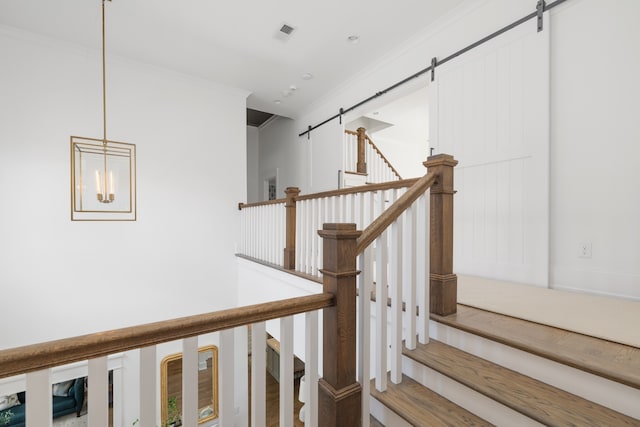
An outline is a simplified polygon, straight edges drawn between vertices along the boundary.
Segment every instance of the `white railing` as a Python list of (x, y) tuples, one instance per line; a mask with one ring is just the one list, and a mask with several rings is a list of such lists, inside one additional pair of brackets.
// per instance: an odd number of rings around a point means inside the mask
[[(161, 353), (168, 345), (182, 350), (182, 392), (181, 421), (183, 426), (197, 426), (199, 418), (198, 397), (198, 348), (204, 341), (217, 343), (219, 350), (219, 359), (212, 362), (217, 366), (218, 382), (218, 417), (205, 424), (211, 426), (248, 425), (248, 414), (251, 414), (251, 427), (266, 426), (266, 319), (279, 319), (280, 329), (279, 385), (280, 389), (280, 426), (294, 427), (293, 403), (294, 399), (293, 315), (304, 316), (307, 355), (317, 355), (307, 359), (305, 366), (306, 426), (317, 426), (317, 403), (318, 365), (318, 310), (331, 305), (333, 300), (330, 294), (314, 295), (133, 327), (46, 343), (0, 351), (0, 392), (10, 394), (25, 391), (28, 398), (25, 404), (26, 427), (52, 427), (52, 386), (55, 382), (85, 376), (88, 383), (87, 426), (92, 427), (107, 427), (109, 420), (108, 378), (110, 369), (120, 371), (119, 360), (126, 360), (128, 375), (114, 375), (113, 400), (113, 427), (127, 426), (152, 427), (164, 425), (159, 417), (157, 373)], [(237, 400), (236, 396), (248, 396), (246, 371), (249, 361), (247, 342), (247, 327), (251, 327), (251, 405), (245, 397)], [(109, 355), (109, 349), (123, 350), (116, 358)], [(95, 358), (83, 359), (83, 354), (98, 354)], [(189, 336), (175, 341), (166, 337)], [(72, 365), (66, 366), (61, 360), (72, 361)], [(131, 407), (138, 408), (139, 412), (131, 414)], [(237, 393), (233, 387), (242, 387)], [(130, 372), (139, 372), (137, 377)]]
[(285, 246), (285, 235), (286, 219), (285, 204), (284, 200), (280, 200), (259, 204), (240, 205), (240, 221), (241, 227), (238, 253), (273, 264), (283, 266), (283, 250)]
[[(291, 193), (296, 195), (287, 199), (287, 209), (294, 209), (291, 218), (296, 218), (295, 226), (285, 227), (287, 231), (296, 230), (290, 248), (295, 254), (295, 264), (289, 267), (313, 277), (320, 277), (323, 264), (323, 241), (318, 234), (324, 224), (339, 223), (351, 223), (364, 233), (357, 239), (358, 267), (360, 274), (358, 280), (357, 375), (362, 387), (363, 397), (362, 402), (363, 414), (369, 414), (369, 394), (370, 380), (374, 379), (375, 388), (383, 392), (387, 387), (387, 372), (392, 383), (402, 382), (402, 345), (414, 350), (418, 342), (427, 343), (429, 339), (430, 285), (429, 246), (444, 247), (447, 240), (438, 234), (430, 241), (431, 227), (438, 226), (450, 231), (443, 223), (450, 220), (443, 209), (436, 209), (432, 225), (430, 198), (440, 199), (453, 196), (452, 190), (441, 188), (452, 183), (452, 168), (456, 163), (451, 156), (442, 155), (429, 161), (435, 170), (440, 165), (440, 171), (431, 171), (420, 179), (374, 184), (309, 195), (299, 195), (299, 189)], [(451, 274), (441, 263), (435, 273)], [(432, 196), (429, 189), (437, 183), (437, 192)], [(363, 425), (368, 425), (368, 418), (363, 416)], [(375, 302), (372, 303), (371, 293), (375, 291)], [(438, 203), (435, 207), (443, 207), (445, 203)], [(325, 282), (332, 276), (323, 277)]]
[[(368, 383), (361, 380), (368, 377), (375, 378), (375, 386), (380, 392), (387, 389), (387, 371), (391, 370), (391, 381), (396, 384), (402, 381), (402, 346), (403, 340), (407, 348), (415, 349), (417, 339), (422, 343), (427, 343), (429, 338), (428, 324), (429, 318), (429, 285), (428, 281), (429, 261), (428, 245), (429, 237), (429, 193), (422, 196), (361, 254), (359, 258), (359, 269), (361, 273), (358, 281), (359, 295), (359, 365), (361, 369), (359, 377), (368, 394)], [(366, 320), (371, 316), (370, 311), (373, 304), (376, 322), (370, 326)], [(399, 191), (391, 190), (390, 201), (395, 201), (401, 195)], [(371, 303), (367, 297), (375, 290), (375, 302)], [(369, 363), (372, 354), (375, 359), (372, 370)], [(375, 336), (373, 342), (368, 343), (370, 336)], [(372, 335), (369, 328), (373, 328)]]
[[(410, 349), (415, 349), (417, 340), (424, 344), (429, 342), (429, 221), (429, 191), (420, 197), (383, 233), (359, 257), (358, 264), (360, 272), (358, 283), (359, 294), (358, 307), (358, 380), (363, 388), (362, 413), (369, 414), (369, 379), (375, 378), (375, 386), (380, 392), (387, 389), (387, 372), (391, 370), (391, 382), (400, 383), (402, 379), (402, 342)], [(338, 222), (355, 223), (358, 230), (363, 230), (406, 192), (408, 188), (394, 188), (299, 200), (297, 204), (298, 226), (296, 230), (296, 270), (315, 276), (321, 276), (319, 269), (322, 265), (322, 240), (317, 233), (324, 223)], [(373, 305), (375, 324), (370, 324)], [(368, 418), (363, 415), (363, 425), (368, 426)], [(371, 291), (375, 291), (375, 302), (371, 302)]]
[(367, 181), (369, 183), (379, 183), (398, 180), (402, 178), (397, 173), (374, 145), (372, 145), (371, 140), (367, 138), (368, 143), (365, 146), (365, 156), (367, 167), (367, 174), (368, 172)]
[[(387, 369), (391, 370), (393, 383), (401, 381), (401, 356), (403, 339), (409, 349), (415, 348), (417, 334), (422, 343), (428, 342), (429, 280), (429, 191), (420, 197), (360, 255), (359, 259), (360, 319), (359, 323), (360, 379), (368, 377), (376, 379), (376, 389), (383, 391), (387, 385)], [(379, 188), (383, 186), (365, 186), (332, 192), (298, 196), (295, 205), (296, 213), (295, 236), (295, 270), (317, 278), (322, 277), (321, 270), (323, 263), (323, 240), (318, 234), (324, 223), (355, 223), (357, 229), (363, 230), (405, 193), (416, 180), (410, 180), (403, 186), (399, 185), (394, 188)], [(276, 253), (279, 257), (283, 250), (285, 224), (281, 222), (263, 237), (255, 229), (265, 227), (263, 219), (256, 219), (256, 215), (265, 214), (282, 222), (284, 217), (284, 202), (262, 206), (243, 207), (243, 233), (250, 233), (244, 247), (251, 250), (243, 254), (274, 263), (261, 256)], [(371, 328), (368, 321), (371, 312), (370, 301), (366, 298), (373, 290), (375, 294), (373, 335), (377, 338), (369, 343)], [(374, 370), (370, 369), (370, 360), (371, 355), (375, 355)], [(270, 249), (259, 248), (260, 243), (267, 243)], [(272, 213), (275, 207), (280, 211), (279, 216)], [(274, 230), (282, 230), (278, 236), (273, 235)], [(362, 382), (362, 386), (368, 390), (368, 382)], [(278, 242), (279, 247), (273, 247), (274, 240)], [(387, 329), (388, 320), (391, 326)]]
[(326, 197), (320, 193), (316, 195), (300, 196), (296, 204), (297, 213), (296, 236), (296, 270), (314, 276), (321, 277), (320, 269), (322, 265), (322, 240), (318, 235), (317, 231), (321, 229), (324, 223), (355, 223), (358, 230), (366, 228), (395, 198), (405, 192), (407, 188), (385, 189), (373, 189), (369, 190), (367, 186), (352, 188), (359, 191), (342, 194), (331, 192)]
[[(364, 145), (364, 161), (366, 165), (366, 183), (380, 183), (394, 181), (401, 179), (400, 175), (381, 152), (369, 136), (363, 133)], [(347, 173), (353, 173), (358, 172), (357, 168), (358, 158), (358, 136), (357, 132), (347, 130), (344, 132), (343, 145), (343, 170)]]
[(345, 131), (343, 141), (343, 171), (348, 172), (357, 172), (358, 148), (358, 138), (357, 133), (349, 131)]

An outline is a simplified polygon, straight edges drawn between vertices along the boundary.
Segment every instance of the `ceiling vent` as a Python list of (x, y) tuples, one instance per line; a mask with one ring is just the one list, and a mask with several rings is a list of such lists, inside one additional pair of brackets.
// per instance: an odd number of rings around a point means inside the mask
[(295, 27), (291, 25), (284, 23), (280, 26), (280, 27), (278, 31), (276, 33), (276, 38), (277, 38), (284, 41), (290, 40), (289, 39), (294, 31), (295, 31)]

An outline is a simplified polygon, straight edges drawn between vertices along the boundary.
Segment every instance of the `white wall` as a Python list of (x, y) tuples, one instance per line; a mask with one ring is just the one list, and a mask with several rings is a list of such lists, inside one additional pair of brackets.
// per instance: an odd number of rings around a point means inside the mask
[[(315, 294), (322, 292), (322, 284), (315, 282), (266, 266), (246, 260), (238, 257), (237, 262), (239, 279), (238, 284), (239, 304), (244, 306)], [(295, 315), (294, 320), (294, 354), (304, 361), (305, 357), (305, 345), (304, 336), (305, 326), (304, 315)], [(279, 320), (267, 321), (267, 331), (278, 340), (280, 336)], [(320, 331), (322, 330), (322, 315), (320, 311), (319, 319)], [(322, 365), (322, 359), (320, 354), (319, 364)], [(323, 335), (319, 332), (320, 343)]]
[(263, 181), (277, 175), (277, 181), (276, 198), (285, 198), (284, 189), (293, 186), (300, 187), (304, 192), (307, 185), (307, 178), (304, 172), (308, 149), (309, 145), (306, 140), (298, 140), (294, 121), (284, 117), (276, 117), (259, 129), (259, 170), (258, 183), (260, 190), (260, 200), (268, 200), (268, 195), (263, 193)]
[[(636, 143), (640, 129), (637, 121), (640, 86), (636, 81), (640, 65), (640, 59), (632, 53), (637, 51), (640, 38), (632, 20), (640, 10), (640, 3), (632, 0), (604, 3), (593, 0), (571, 0), (551, 12), (551, 170), (550, 177), (551, 197), (550, 286), (636, 298), (640, 298), (640, 248), (635, 243), (640, 235), (640, 198), (636, 197), (635, 183), (640, 181), (640, 172), (636, 165), (640, 149)], [(349, 105), (406, 76), (409, 70), (414, 71), (428, 65), (426, 58), (446, 55), (531, 11), (531, 2), (495, 0), (475, 4), (466, 12), (417, 38), (310, 108), (297, 123), (299, 132), (335, 113), (340, 106)], [(592, 258), (578, 258), (578, 246), (584, 242), (592, 245)], [(616, 153), (615, 162), (606, 165), (601, 161), (604, 153)], [(608, 66), (600, 73), (592, 67), (599, 61)], [(454, 30), (461, 22), (465, 23), (463, 31)], [(595, 60), (596, 51), (601, 59)]]
[(259, 178), (259, 155), (260, 151), (259, 138), (259, 127), (247, 126), (247, 198), (246, 202), (251, 203), (260, 201), (261, 189)]
[[(473, 7), (463, 7), (439, 21), (435, 29), (418, 36), (388, 55), (376, 64), (362, 64), (365, 71), (308, 107), (288, 123), (288, 130), (281, 129), (277, 139), (272, 140), (271, 154), (266, 155), (261, 136), (261, 162), (273, 163), (266, 156), (285, 159), (292, 155), (292, 149), (308, 142), (308, 151), (302, 152), (296, 149), (296, 161), (306, 161), (304, 167), (300, 168), (300, 163), (290, 164), (283, 160), (279, 163), (286, 165), (278, 172), (287, 176), (287, 180), (307, 193), (335, 189), (338, 183), (337, 172), (341, 167), (342, 147), (341, 126), (338, 118), (311, 132), (311, 141), (297, 135), (306, 130), (309, 125), (315, 125), (338, 113), (341, 107), (347, 107), (369, 97), (377, 91), (405, 78), (412, 73), (429, 65), (432, 56), (449, 53), (493, 31), (500, 25), (518, 18), (531, 11), (530, 2), (501, 0), (497, 2), (489, 2), (488, 6), (480, 10), (479, 6), (486, 2), (469, 1), (465, 3)], [(382, 106), (390, 100), (410, 93), (426, 85), (425, 81), (416, 78), (409, 85), (367, 104), (343, 117), (344, 124), (370, 111), (375, 105)], [(442, 31), (443, 27), (451, 22), (453, 17), (461, 13), (470, 14), (475, 23), (462, 31)]]
[[(601, 2), (594, 0), (571, 0), (553, 15), (551, 49), (551, 115), (551, 282), (557, 287), (640, 298), (640, 198), (638, 191), (640, 180), (640, 85), (638, 78), (640, 70), (640, 29), (636, 22), (640, 12), (640, 2), (633, 0), (620, 0), (613, 2)], [(578, 249), (581, 241), (592, 245), (592, 258), (578, 258)]]
[[(86, 50), (5, 27), (0, 27), (0, 124), (0, 280), (2, 295), (0, 349), (225, 308), (236, 305), (237, 293), (229, 290), (238, 280), (234, 254), (237, 235), (237, 202), (246, 199), (246, 93), (158, 68), (108, 56), (108, 138), (137, 144), (138, 221), (134, 222), (70, 222), (70, 135), (102, 137), (100, 52)], [(136, 376), (132, 357), (125, 356), (126, 381)], [(133, 399), (124, 417), (128, 424), (136, 417), (137, 409)], [(158, 360), (175, 349), (171, 346), (159, 350)]]
[(4, 28), (0, 34), (0, 50), (5, 65), (0, 68), (0, 118), (0, 182), (3, 208), (0, 212), (0, 281), (3, 285), (3, 300), (16, 302), (4, 305), (0, 315), (4, 325), (19, 319), (18, 327), (3, 331), (0, 348), (207, 311), (235, 304), (234, 295), (218, 291), (235, 282), (236, 273), (232, 261), (237, 227), (220, 227), (215, 224), (236, 224), (238, 201), (245, 198), (245, 93), (118, 58), (108, 59), (108, 138), (137, 144), (138, 188), (138, 222), (70, 222), (69, 204), (69, 135), (101, 137), (101, 79), (98, 53), (66, 46), (28, 34)]
[[(551, 11), (551, 95), (550, 188), (550, 286), (635, 298), (640, 298), (640, 247), (636, 243), (640, 237), (640, 201), (636, 188), (640, 178), (638, 136), (640, 132), (639, 111), (640, 85), (637, 81), (640, 69), (640, 57), (634, 53), (640, 48), (639, 30), (632, 19), (640, 14), (640, 3), (634, 0), (603, 2), (595, 0), (571, 0)], [(429, 65), (431, 56), (444, 57), (534, 10), (534, 4), (527, 0), (489, 0), (480, 2), (470, 2), (389, 55), (308, 108), (295, 123), (296, 131), (300, 132), (336, 113), (340, 108), (351, 105)], [(592, 243), (593, 254), (591, 259), (577, 258), (579, 242)], [(381, 104), (385, 96), (353, 113), (352, 119)], [(426, 76), (412, 82), (418, 86)], [(525, 25), (536, 25), (532, 20)]]

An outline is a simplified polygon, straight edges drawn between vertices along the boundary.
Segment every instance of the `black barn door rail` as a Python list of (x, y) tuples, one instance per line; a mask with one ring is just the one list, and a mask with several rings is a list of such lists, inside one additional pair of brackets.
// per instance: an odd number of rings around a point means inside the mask
[(311, 131), (337, 118), (341, 120), (343, 115), (389, 92), (422, 75), (431, 71), (431, 80), (434, 80), (436, 67), (440, 66), (465, 53), (520, 25), (532, 19), (537, 18), (537, 30), (542, 32), (543, 26), (543, 13), (563, 3), (568, 0), (556, 0), (548, 4), (543, 0), (538, 0), (535, 11), (467, 46), (440, 60), (435, 57), (431, 59), (431, 65), (404, 79), (384, 89), (346, 109), (341, 108), (339, 113), (313, 126), (309, 125), (307, 130), (299, 134), (300, 137), (306, 134), (309, 138)]

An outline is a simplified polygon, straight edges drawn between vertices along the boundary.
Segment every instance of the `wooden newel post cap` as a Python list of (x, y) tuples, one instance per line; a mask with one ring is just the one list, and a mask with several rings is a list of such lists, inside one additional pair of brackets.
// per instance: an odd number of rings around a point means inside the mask
[(350, 223), (325, 223), (322, 230), (318, 230), (318, 234), (322, 237), (326, 239), (355, 239), (360, 236), (362, 232), (356, 229), (356, 224)]
[(423, 165), (428, 168), (438, 166), (446, 166), (455, 167), (458, 163), (458, 161), (454, 159), (453, 155), (445, 154), (437, 154), (427, 158)]
[(297, 187), (287, 187), (284, 191), (286, 195), (286, 199), (285, 206), (288, 207), (295, 207), (295, 200), (299, 194), (301, 190)]
[(423, 164), (429, 172), (435, 172), (438, 176), (437, 180), (431, 188), (431, 194), (437, 194), (441, 193), (448, 194), (454, 194), (453, 184), (454, 176), (453, 169), (458, 163), (451, 154), (437, 154), (428, 158)]
[(300, 193), (300, 188), (296, 187), (288, 187), (283, 191), (288, 195), (292, 194), (296, 195)]

